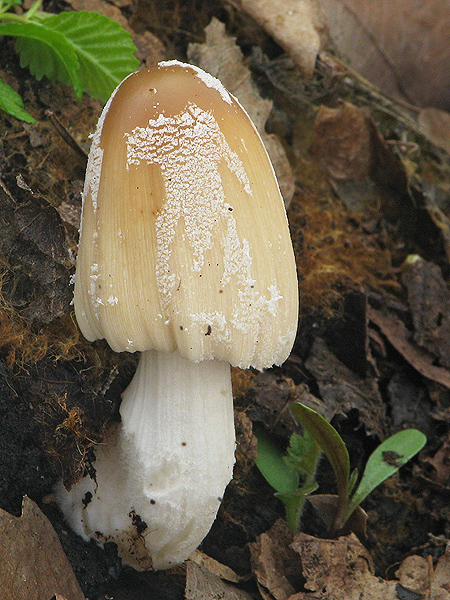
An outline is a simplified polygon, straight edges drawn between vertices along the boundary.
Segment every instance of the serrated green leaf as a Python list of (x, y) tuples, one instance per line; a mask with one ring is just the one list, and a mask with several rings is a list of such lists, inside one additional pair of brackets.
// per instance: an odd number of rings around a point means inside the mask
[(8, 85), (0, 79), (0, 108), (12, 116), (31, 124), (35, 123), (35, 119), (23, 108), (23, 102), (21, 96)]
[(139, 61), (132, 55), (136, 50), (130, 36), (119, 24), (105, 16), (92, 12), (80, 11), (78, 12), (64, 12), (57, 15), (45, 15), (39, 17), (39, 22), (57, 33), (63, 34), (66, 40), (78, 58), (80, 66), (79, 73), (83, 90), (96, 98), (106, 101), (116, 87), (123, 79), (137, 68)]
[(274, 495), (285, 504), (287, 522), (294, 533), (298, 530), (300, 518), (304, 505), (306, 496), (319, 487), (313, 480), (317, 461), (308, 456), (307, 463), (307, 470), (300, 468), (306, 475), (306, 482), (299, 488), (299, 463), (301, 463), (301, 455), (302, 448), (309, 452), (313, 446), (316, 450), (314, 454), (318, 458), (321, 451), (317, 452), (318, 447), (314, 439), (306, 435), (306, 440), (297, 434), (291, 435), (290, 446), (294, 458), (284, 456), (276, 444), (264, 434), (257, 434), (258, 450), (256, 464), (267, 481), (278, 492)]
[(402, 466), (423, 448), (427, 440), (426, 436), (420, 431), (413, 429), (408, 429), (398, 432), (390, 437), (377, 447), (368, 460), (361, 481), (348, 506), (347, 519), (367, 496), (372, 491), (385, 480), (392, 475)]
[(28, 67), (31, 73), (39, 80), (45, 75), (50, 81), (58, 80), (73, 87), (77, 96), (81, 97), (82, 89), (78, 72), (79, 68), (79, 62), (74, 51), (62, 33), (53, 30), (40, 23), (22, 22), (0, 23), (0, 35), (8, 35), (16, 37), (16, 50), (19, 54), (21, 67)]
[(312, 481), (316, 470), (318, 461), (321, 453), (321, 449), (312, 435), (305, 429), (304, 434), (300, 435), (295, 433), (291, 435), (289, 446), (287, 450), (288, 456), (284, 457), (285, 462), (295, 470), (306, 475), (307, 481)]
[(258, 447), (257, 454), (256, 465), (269, 484), (278, 492), (284, 495), (295, 491), (298, 487), (299, 478), (297, 473), (289, 466), (284, 462), (282, 452), (268, 437), (263, 434), (257, 434)]
[(343, 499), (348, 497), (350, 473), (350, 463), (347, 449), (342, 439), (333, 426), (328, 423), (326, 419), (313, 410), (300, 403), (294, 403), (291, 408), (294, 414), (297, 418), (311, 434), (325, 453), (333, 468), (337, 481), (339, 496)]

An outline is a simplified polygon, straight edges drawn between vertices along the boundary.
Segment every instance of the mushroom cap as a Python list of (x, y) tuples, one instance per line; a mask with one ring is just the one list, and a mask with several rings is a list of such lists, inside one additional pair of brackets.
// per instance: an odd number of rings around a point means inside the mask
[(105, 338), (114, 351), (156, 350), (170, 352), (176, 350), (194, 362), (216, 358), (238, 366), (262, 368), (282, 363), (289, 354), (296, 333), (298, 313), (298, 292), (295, 261), (283, 202), (270, 160), (253, 123), (235, 98), (229, 94), (218, 80), (194, 66), (172, 61), (129, 75), (118, 87), (104, 108), (94, 135), (87, 168), (75, 287), (75, 314), (81, 330), (88, 341)]

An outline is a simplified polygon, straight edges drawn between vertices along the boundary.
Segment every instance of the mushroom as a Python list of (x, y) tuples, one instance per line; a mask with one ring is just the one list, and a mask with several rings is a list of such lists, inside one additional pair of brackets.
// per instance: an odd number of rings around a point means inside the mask
[(75, 286), (75, 314), (83, 335), (90, 341), (105, 338), (113, 351), (141, 352), (136, 374), (122, 396), (120, 424), (112, 425), (106, 435), (106, 444), (96, 447), (95, 479), (86, 476), (67, 491), (61, 484), (57, 498), (71, 527), (85, 538), (116, 542), (123, 560), (137, 568), (163, 569), (184, 561), (203, 539), (213, 523), (225, 489), (232, 476), (235, 445), (230, 365), (263, 369), (283, 362), (289, 355), (296, 334), (298, 311), (296, 269), (285, 210), (270, 160), (256, 130), (243, 108), (218, 80), (194, 66), (172, 61), (129, 75), (118, 87), (104, 108), (92, 141), (86, 176)]

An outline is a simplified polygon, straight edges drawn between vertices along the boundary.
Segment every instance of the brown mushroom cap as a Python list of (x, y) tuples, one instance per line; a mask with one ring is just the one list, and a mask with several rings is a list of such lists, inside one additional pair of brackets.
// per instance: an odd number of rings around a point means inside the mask
[(122, 82), (103, 111), (91, 148), (85, 186), (82, 227), (75, 286), (75, 312), (81, 329), (87, 340), (105, 338), (114, 351), (155, 349), (168, 352), (176, 350), (194, 362), (214, 358), (242, 366), (266, 367), (283, 362), (289, 354), (297, 328), (298, 298), (295, 262), (283, 203), (269, 158), (257, 132), (245, 111), (216, 79), (197, 68), (174, 61), (132, 74)]

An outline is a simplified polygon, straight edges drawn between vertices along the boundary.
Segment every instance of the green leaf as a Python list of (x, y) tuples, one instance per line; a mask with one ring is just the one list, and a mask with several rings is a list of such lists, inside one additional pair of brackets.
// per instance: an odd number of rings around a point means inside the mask
[(30, 114), (24, 110), (21, 96), (8, 85), (0, 79), (0, 108), (12, 116), (29, 123), (35, 123), (35, 119)]
[(427, 440), (426, 436), (420, 431), (413, 429), (407, 429), (399, 432), (390, 437), (374, 450), (368, 460), (361, 481), (348, 506), (347, 515), (347, 519), (367, 496), (372, 491), (385, 480), (392, 475), (402, 466), (423, 448)]
[[(278, 492), (274, 495), (285, 504), (286, 518), (291, 529), (295, 534), (298, 530), (300, 518), (304, 505), (306, 496), (319, 487), (313, 481), (317, 463), (320, 453), (320, 449), (313, 438), (307, 434), (303, 437), (295, 433), (291, 436), (289, 449), (290, 457), (283, 456), (279, 448), (265, 434), (257, 434), (258, 450), (256, 464), (267, 481)], [(305, 484), (299, 487), (299, 471), (303, 472), (306, 476)], [(301, 453), (303, 449), (308, 455), (303, 463)]]
[(0, 35), (8, 35), (16, 37), (16, 50), (20, 56), (20, 63), (22, 67), (29, 67), (30, 71), (39, 81), (44, 75), (53, 81), (59, 80), (68, 85), (72, 85), (77, 96), (80, 97), (82, 92), (81, 83), (78, 73), (79, 63), (76, 54), (62, 33), (53, 30), (42, 24), (27, 22), (0, 23)]
[(348, 496), (349, 488), (350, 466), (348, 451), (342, 439), (332, 425), (327, 422), (326, 419), (313, 410), (300, 403), (294, 403), (292, 406), (292, 411), (297, 418), (311, 434), (325, 453), (333, 468), (337, 481), (339, 495), (343, 502)]
[(64, 36), (67, 44), (71, 47), (72, 52), (76, 54), (80, 67), (79, 73), (82, 89), (94, 97), (106, 101), (116, 87), (123, 79), (137, 68), (139, 61), (132, 55), (136, 50), (129, 34), (116, 22), (105, 16), (93, 12), (83, 11), (75, 12), (63, 12), (57, 15), (40, 15), (39, 20), (46, 28)]
[(258, 447), (257, 454), (256, 465), (269, 484), (279, 493), (284, 495), (297, 491), (299, 480), (298, 474), (283, 460), (283, 456), (280, 450), (268, 437), (263, 434), (257, 434)]
[(296, 471), (306, 476), (307, 481), (311, 481), (314, 477), (318, 462), (321, 453), (321, 449), (312, 435), (305, 429), (303, 436), (293, 432), (290, 439), (289, 446), (287, 450), (288, 456), (284, 456), (284, 461), (292, 468)]

